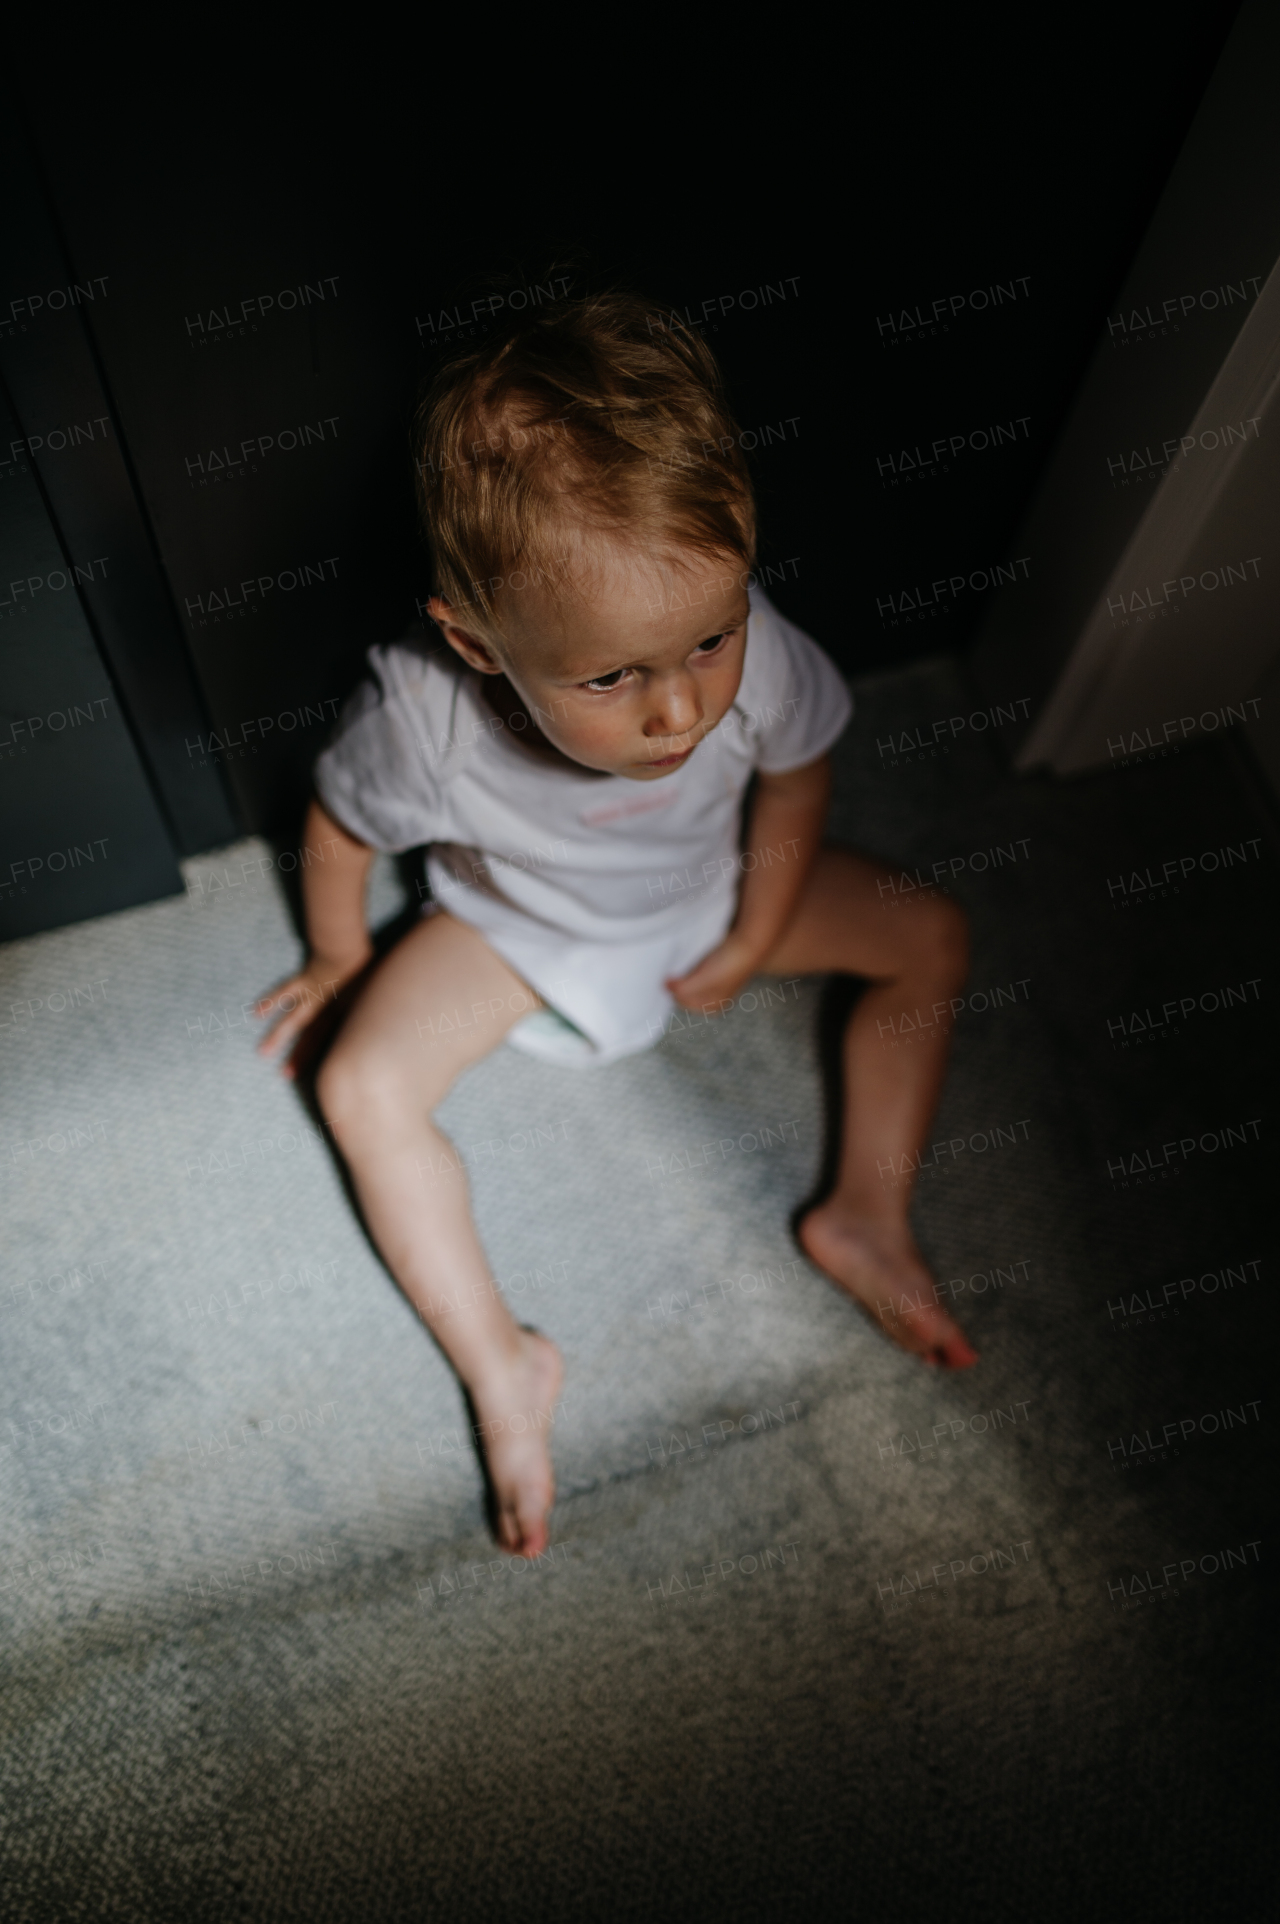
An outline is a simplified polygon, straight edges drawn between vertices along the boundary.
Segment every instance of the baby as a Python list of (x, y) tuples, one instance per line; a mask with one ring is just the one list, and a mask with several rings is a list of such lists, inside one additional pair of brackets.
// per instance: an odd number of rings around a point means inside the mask
[(698, 336), (660, 320), (638, 299), (614, 293), (543, 308), (454, 361), (437, 379), (417, 418), (420, 493), (436, 578), (429, 612), (445, 646), (383, 645), (370, 650), (371, 677), (345, 709), (336, 741), (319, 759), (305, 841), (333, 851), (303, 873), (309, 961), (258, 1006), (274, 1023), (263, 1052), (287, 1053), (317, 1007), (372, 962), (363, 895), (373, 853), (427, 845), (431, 898), (418, 925), (371, 971), (320, 1070), (316, 1090), (382, 1257), (463, 1380), (483, 1437), (500, 1543), (528, 1555), (546, 1545), (554, 1479), (542, 1424), (513, 1417), (552, 1406), (561, 1384), (561, 1356), (548, 1338), (514, 1321), (489, 1272), (460, 1171), (432, 1115), (459, 1074), (503, 1041), (544, 1059), (596, 1068), (653, 1045), (675, 1006), (710, 1014), (726, 1009), (754, 975), (845, 972), (867, 980), (844, 1035), (842, 1136), (835, 1189), (798, 1226), (804, 1253), (906, 1349), (953, 1368), (977, 1359), (942, 1307), (908, 1225), (909, 1187), (883, 1179), (923, 1146), (944, 1070), (945, 1022), (907, 1051), (881, 1041), (901, 1011), (949, 1004), (967, 975), (965, 920), (946, 896), (922, 897), (903, 913), (883, 912), (885, 870), (852, 850), (823, 844), (831, 747), (851, 716), (851, 699), (829, 660), (754, 587), (755, 508), (714, 358)]

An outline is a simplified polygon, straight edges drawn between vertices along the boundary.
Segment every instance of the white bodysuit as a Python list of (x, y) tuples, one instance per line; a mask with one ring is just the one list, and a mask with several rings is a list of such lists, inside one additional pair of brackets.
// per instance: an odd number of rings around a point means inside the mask
[(336, 739), (316, 762), (316, 786), (325, 808), (355, 836), (379, 850), (397, 852), (425, 844), (433, 903), (473, 926), (550, 1007), (509, 1031), (512, 1045), (558, 1063), (601, 1064), (648, 1047), (661, 1036), (674, 1005), (663, 979), (684, 973), (719, 943), (733, 922), (742, 867), (741, 826), (743, 794), (753, 772), (782, 773), (807, 765), (828, 750), (851, 718), (852, 701), (844, 682), (818, 646), (753, 589), (742, 679), (734, 706), (677, 770), (650, 783), (556, 766), (521, 743), (518, 725), (496, 715), (482, 696), (482, 678), (448, 648), (404, 641), (369, 649), (370, 674), (343, 711)]

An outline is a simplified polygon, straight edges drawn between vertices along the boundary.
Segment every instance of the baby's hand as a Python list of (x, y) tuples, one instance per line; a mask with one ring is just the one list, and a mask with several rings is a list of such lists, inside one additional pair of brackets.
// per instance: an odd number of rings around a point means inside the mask
[(334, 1003), (344, 987), (360, 973), (372, 956), (372, 948), (366, 954), (338, 963), (313, 955), (304, 967), (259, 1001), (254, 1012), (260, 1019), (277, 1018), (258, 1045), (259, 1053), (269, 1056), (284, 1054), (283, 1073), (290, 1078), (294, 1076), (293, 1046), (323, 1007)]
[(759, 968), (760, 956), (731, 931), (728, 936), (686, 975), (666, 980), (665, 985), (680, 1006), (707, 1014), (722, 1013)]

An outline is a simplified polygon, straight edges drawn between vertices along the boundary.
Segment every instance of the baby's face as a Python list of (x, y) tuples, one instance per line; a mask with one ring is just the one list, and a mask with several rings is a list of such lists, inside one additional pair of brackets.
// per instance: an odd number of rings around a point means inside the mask
[(472, 666), (488, 674), (505, 673), (545, 737), (568, 758), (591, 770), (641, 781), (661, 779), (683, 764), (732, 706), (742, 674), (748, 606), (741, 563), (690, 556), (679, 569), (658, 570), (613, 550), (591, 574), (589, 589), (555, 600), (543, 588), (508, 594), (502, 606), (503, 643), (481, 639), (457, 624), (449, 604), (436, 599), (429, 608), (446, 639)]

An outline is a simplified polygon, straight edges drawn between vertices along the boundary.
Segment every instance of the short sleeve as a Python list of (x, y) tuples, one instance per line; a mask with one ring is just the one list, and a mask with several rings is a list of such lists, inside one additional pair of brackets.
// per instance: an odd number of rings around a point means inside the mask
[(844, 680), (826, 654), (807, 634), (783, 617), (760, 591), (752, 590), (746, 664), (736, 704), (755, 743), (755, 764), (763, 774), (782, 774), (805, 766), (822, 756), (842, 734), (853, 713), (853, 698)]
[(314, 772), (315, 787), (323, 805), (349, 833), (380, 851), (398, 852), (440, 839), (442, 816), (441, 792), (426, 706), (427, 664), (393, 643), (368, 650), (369, 671), (343, 708), (335, 740), (319, 755)]

